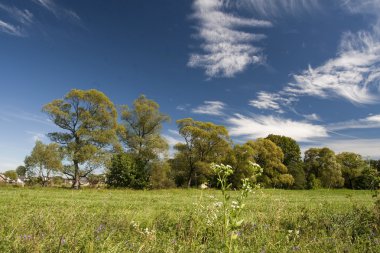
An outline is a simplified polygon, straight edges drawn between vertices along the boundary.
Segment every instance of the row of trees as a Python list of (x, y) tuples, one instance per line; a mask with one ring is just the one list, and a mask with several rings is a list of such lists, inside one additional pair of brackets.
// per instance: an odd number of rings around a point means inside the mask
[[(177, 121), (179, 133), (184, 141), (175, 145), (175, 153), (172, 159), (168, 157), (168, 144), (161, 135), (162, 124), (169, 121), (169, 117), (161, 112), (157, 103), (143, 96), (136, 99), (131, 107), (124, 105), (117, 110), (112, 102), (102, 93), (96, 90), (72, 90), (62, 99), (55, 100), (44, 106), (43, 110), (62, 131), (47, 134), (53, 142), (49, 144), (37, 142), (32, 152), (25, 160), (25, 167), (27, 172), (39, 178), (42, 185), (46, 185), (52, 175), (62, 174), (71, 180), (73, 188), (80, 188), (80, 178), (88, 177), (99, 169), (105, 169), (106, 182), (109, 186), (118, 187), (143, 188), (152, 187), (156, 188), (180, 186), (196, 186), (206, 182), (211, 186), (216, 186), (215, 176), (210, 168), (210, 163), (222, 163), (231, 165), (235, 170), (229, 179), (233, 187), (240, 188), (243, 177), (258, 181), (267, 187), (303, 189), (323, 187), (334, 188), (344, 187), (359, 189), (376, 188), (379, 183), (380, 162), (375, 161), (368, 163), (358, 154), (346, 152), (336, 155), (329, 148), (312, 148), (306, 151), (303, 160), (298, 142), (289, 137), (273, 135), (255, 140), (250, 140), (243, 144), (233, 144), (225, 127), (208, 122), (196, 121), (188, 117)], [(259, 164), (263, 169), (262, 175), (257, 179), (253, 178), (251, 162)], [(121, 119), (118, 121), (118, 110)]]

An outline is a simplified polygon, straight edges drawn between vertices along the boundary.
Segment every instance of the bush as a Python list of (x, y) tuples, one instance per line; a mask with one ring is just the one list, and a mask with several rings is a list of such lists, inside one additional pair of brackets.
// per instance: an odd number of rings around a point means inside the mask
[(150, 186), (155, 189), (170, 188), (176, 187), (173, 179), (171, 176), (171, 168), (169, 163), (165, 162), (156, 162), (151, 165), (150, 178)]

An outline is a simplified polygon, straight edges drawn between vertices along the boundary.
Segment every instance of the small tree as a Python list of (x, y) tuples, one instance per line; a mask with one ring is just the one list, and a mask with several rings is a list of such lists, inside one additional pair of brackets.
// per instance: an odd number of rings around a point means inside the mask
[(24, 162), (28, 171), (32, 175), (36, 175), (39, 181), (42, 186), (47, 186), (53, 173), (62, 170), (62, 160), (63, 156), (58, 144), (52, 143), (45, 145), (40, 141), (36, 141), (35, 145), (31, 153), (31, 155), (26, 157)]
[(78, 189), (80, 186), (80, 178), (86, 176), (99, 166), (104, 166), (104, 158), (108, 150), (112, 147), (118, 146), (116, 132), (118, 128), (117, 119), (117, 112), (112, 102), (102, 92), (95, 90), (81, 90), (73, 89), (62, 99), (55, 100), (44, 106), (43, 111), (47, 113), (52, 121), (54, 123), (64, 131), (49, 133), (49, 136), (52, 141), (58, 143), (63, 149), (67, 159), (71, 164), (64, 167), (63, 173), (72, 180), (72, 187)]
[(136, 168), (134, 157), (130, 154), (126, 153), (121, 153), (113, 155), (110, 165), (107, 170), (106, 177), (106, 182), (108, 186), (115, 187), (127, 187), (139, 189), (144, 188), (146, 184), (147, 179), (140, 175), (141, 171)]
[(134, 167), (139, 170), (139, 175), (146, 180), (146, 185), (148, 184), (150, 171), (150, 163), (157, 160), (159, 156), (165, 154), (168, 149), (168, 145), (165, 139), (161, 135), (162, 124), (170, 120), (169, 116), (162, 114), (159, 110), (159, 105), (155, 101), (148, 99), (143, 95), (134, 101), (133, 107), (123, 106), (121, 112), (122, 128), (120, 132), (121, 141), (126, 145), (128, 151), (133, 157), (135, 161)]

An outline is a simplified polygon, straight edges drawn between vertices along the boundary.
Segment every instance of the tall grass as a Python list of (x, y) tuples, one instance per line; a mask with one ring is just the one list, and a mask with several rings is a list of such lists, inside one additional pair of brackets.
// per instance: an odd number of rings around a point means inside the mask
[[(218, 203), (223, 201), (221, 191), (211, 190), (180, 189), (148, 191), (89, 189), (76, 191), (63, 189), (19, 188), (1, 187), (0, 192), (0, 252), (225, 252), (226, 248), (223, 241), (223, 222), (220, 218), (221, 208)], [(245, 200), (246, 205), (241, 214), (244, 221), (236, 231), (236, 248), (241, 252), (380, 252), (379, 221), (374, 211), (374, 201), (370, 191), (335, 190), (291, 191), (281, 190), (258, 190)], [(238, 192), (230, 191), (231, 198), (238, 198)]]

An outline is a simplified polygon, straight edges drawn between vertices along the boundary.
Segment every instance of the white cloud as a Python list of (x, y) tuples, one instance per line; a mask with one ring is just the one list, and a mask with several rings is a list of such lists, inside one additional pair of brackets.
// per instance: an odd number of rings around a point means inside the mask
[(297, 101), (297, 99), (293, 97), (284, 97), (280, 95), (282, 93), (271, 93), (263, 91), (261, 91), (257, 93), (257, 98), (255, 99), (250, 101), (249, 104), (250, 105), (259, 109), (263, 109), (274, 110), (278, 112), (279, 113), (283, 113), (284, 111), (280, 108), (283, 106), (288, 106), (293, 102)]
[(346, 33), (341, 42), (340, 51), (337, 57), (329, 60), (324, 64), (314, 69), (311, 67), (300, 74), (293, 76), (294, 81), (289, 84), (285, 91), (294, 95), (306, 95), (320, 97), (324, 98), (339, 97), (343, 98), (355, 104), (373, 104), (379, 102), (379, 95), (373, 92), (378, 92), (380, 88), (380, 42), (376, 36), (367, 32), (361, 31), (356, 34)]
[(265, 35), (252, 33), (238, 30), (239, 27), (270, 27), (271, 23), (268, 21), (239, 17), (226, 12), (227, 5), (225, 1), (221, 0), (195, 0), (193, 5), (194, 11), (193, 17), (199, 22), (196, 37), (204, 41), (201, 47), (204, 52), (201, 54), (195, 53), (191, 55), (188, 64), (191, 67), (200, 67), (205, 69), (207, 76), (212, 77), (222, 76), (223, 77), (232, 77), (236, 74), (245, 70), (247, 66), (254, 64), (260, 64), (265, 61), (265, 57), (261, 53), (261, 48), (252, 45), (252, 42), (258, 41), (265, 38)]
[(308, 149), (314, 147), (327, 147), (331, 149), (336, 153), (347, 152), (352, 152), (360, 154), (364, 157), (369, 157), (373, 159), (380, 159), (380, 139), (363, 139), (335, 140), (327, 139), (320, 143), (316, 143), (312, 145), (302, 146), (302, 150), (303, 152)]
[(35, 3), (43, 7), (52, 13), (57, 17), (55, 18), (63, 18), (75, 23), (77, 23), (81, 20), (78, 14), (71, 10), (67, 9), (64, 8), (55, 3), (55, 1), (53, 0), (33, 0)]
[(333, 131), (349, 129), (361, 129), (376, 128), (380, 128), (380, 115), (373, 115), (362, 119), (348, 121), (335, 123), (328, 126), (327, 125), (328, 129)]
[(263, 116), (247, 117), (240, 114), (235, 114), (234, 117), (230, 117), (227, 121), (230, 125), (229, 129), (231, 136), (246, 136), (253, 139), (261, 137), (265, 137), (270, 134), (283, 135), (291, 137), (298, 141), (306, 142), (311, 140), (312, 138), (327, 137), (328, 135), (325, 127), (304, 122), (299, 122), (279, 117), (269, 116)]
[(308, 114), (302, 115), (304, 118), (310, 121), (320, 121), (320, 116), (315, 113), (311, 113), (313, 114)]
[(290, 15), (296, 15), (304, 13), (308, 13), (309, 14), (314, 12), (320, 8), (320, 0), (241, 0), (236, 2), (236, 5), (242, 9), (248, 9), (252, 11), (256, 14), (266, 17), (277, 17), (285, 15), (285, 14)]
[(30, 11), (26, 9), (22, 10), (16, 7), (12, 6), (8, 6), (1, 3), (0, 4), (0, 10), (2, 10), (4, 11), (14, 19), (20, 23), (26, 25), (32, 24), (34, 20), (33, 21), (34, 16)]
[(225, 108), (226, 104), (220, 101), (205, 101), (204, 104), (197, 107), (193, 109), (192, 110), (193, 113), (200, 114), (214, 115), (217, 116), (223, 115), (223, 109)]
[(18, 36), (21, 37), (25, 36), (25, 34), (21, 28), (17, 26), (15, 26), (9, 23), (5, 22), (1, 20), (0, 21), (0, 31), (14, 36)]

